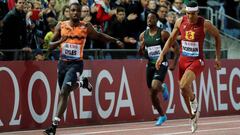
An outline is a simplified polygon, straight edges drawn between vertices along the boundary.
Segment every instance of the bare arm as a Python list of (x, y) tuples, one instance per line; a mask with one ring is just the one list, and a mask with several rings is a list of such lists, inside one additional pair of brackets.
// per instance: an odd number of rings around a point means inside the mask
[(139, 50), (139, 54), (142, 55), (144, 54), (145, 45), (144, 42), (144, 35), (145, 31), (141, 33), (139, 37), (140, 45)]
[(182, 18), (179, 18), (176, 22), (172, 31), (172, 32), (167, 40), (165, 44), (162, 53), (161, 51), (161, 55), (163, 55), (163, 56), (168, 52), (169, 48), (173, 45), (176, 40), (178, 35), (179, 35), (179, 27), (182, 21)]
[(60, 30), (61, 32), (61, 27), (60, 29), (61, 23), (58, 23), (56, 27), (55, 26), (54, 34), (52, 40), (49, 44), (50, 44), (49, 50), (52, 50), (58, 47), (62, 42), (66, 40), (66, 37), (61, 37)]
[(164, 55), (168, 52), (169, 48), (175, 43), (173, 42), (176, 42), (177, 37), (179, 33), (179, 27), (182, 21), (182, 18), (179, 18), (176, 22), (173, 29), (172, 33), (171, 33), (169, 38), (167, 40), (161, 53), (157, 61), (155, 67), (156, 65), (156, 69), (160, 69), (159, 68), (163, 60)]
[(96, 31), (93, 27), (91, 23), (87, 23), (88, 32), (88, 36), (92, 39), (99, 40), (105, 42), (111, 42), (116, 44), (121, 48), (123, 48), (123, 43), (119, 40), (106, 34), (99, 32)]
[(212, 36), (214, 37), (216, 46), (216, 54), (215, 63), (216, 61), (215, 65), (216, 70), (217, 69), (221, 69), (220, 57), (221, 55), (221, 40), (220, 36), (219, 31), (209, 20), (205, 20), (204, 25), (204, 29), (205, 33), (207, 32)]
[[(177, 64), (177, 63), (179, 56), (179, 46), (177, 42), (175, 40), (172, 45), (171, 43), (171, 47), (170, 45), (169, 49), (170, 47), (173, 48), (174, 54), (174, 60), (173, 64), (169, 67), (170, 70), (174, 70)], [(164, 31), (161, 32), (161, 36), (165, 42), (168, 40), (170, 35), (169, 32), (168, 32), (164, 30)]]

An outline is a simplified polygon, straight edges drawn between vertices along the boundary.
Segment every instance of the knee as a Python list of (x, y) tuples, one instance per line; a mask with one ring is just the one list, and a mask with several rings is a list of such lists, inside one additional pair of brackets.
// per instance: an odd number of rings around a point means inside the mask
[(186, 90), (181, 89), (181, 95), (185, 98), (189, 97), (188, 96), (188, 94)]
[(159, 90), (155, 88), (151, 88), (150, 95), (153, 99), (154, 98), (157, 97), (158, 91)]
[(183, 81), (181, 81), (179, 85), (180, 88), (183, 92), (186, 88), (187, 90), (187, 83)]
[(71, 86), (67, 85), (63, 85), (62, 89), (60, 93), (60, 95), (61, 95), (65, 97), (65, 96), (69, 96), (69, 95), (71, 91)]

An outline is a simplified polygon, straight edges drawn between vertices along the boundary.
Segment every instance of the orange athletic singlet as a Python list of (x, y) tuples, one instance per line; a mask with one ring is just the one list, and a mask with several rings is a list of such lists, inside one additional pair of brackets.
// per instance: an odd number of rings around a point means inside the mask
[(60, 47), (60, 59), (63, 60), (70, 61), (68, 60), (73, 60), (78, 61), (83, 59), (83, 50), (85, 45), (87, 34), (87, 30), (86, 23), (85, 23), (81, 21), (79, 25), (74, 27), (70, 26), (70, 25), (69, 21), (63, 21), (65, 22), (61, 22), (61, 36), (63, 37), (67, 37), (67, 40), (62, 43)]
[(203, 44), (205, 36), (204, 29), (204, 18), (200, 17), (198, 17), (197, 23), (193, 24), (189, 23), (187, 16), (183, 16), (183, 17), (179, 30), (181, 34), (180, 56), (179, 61), (179, 77), (181, 80), (182, 76), (186, 70), (190, 70), (194, 72), (196, 76), (200, 74), (203, 71), (204, 67), (204, 63)]

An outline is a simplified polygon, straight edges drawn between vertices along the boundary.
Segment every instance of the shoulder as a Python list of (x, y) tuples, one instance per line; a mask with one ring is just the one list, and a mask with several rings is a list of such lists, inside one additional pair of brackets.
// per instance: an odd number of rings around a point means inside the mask
[(83, 23), (87, 28), (88, 29), (93, 28), (93, 26), (91, 22), (83, 22)]
[(174, 25), (174, 29), (179, 29), (181, 24), (183, 20), (183, 17), (179, 18), (178, 18), (175, 23)]
[(164, 30), (162, 30), (161, 33), (161, 35), (170, 35), (170, 33), (168, 31)]
[(212, 22), (209, 20), (205, 19), (204, 22), (204, 27), (207, 28), (211, 27), (212, 26)]

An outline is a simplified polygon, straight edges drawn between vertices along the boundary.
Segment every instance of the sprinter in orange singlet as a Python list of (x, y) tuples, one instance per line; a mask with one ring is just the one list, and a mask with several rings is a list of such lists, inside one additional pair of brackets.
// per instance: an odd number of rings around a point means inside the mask
[(70, 4), (70, 20), (61, 22), (57, 25), (54, 34), (52, 41), (50, 44), (50, 50), (54, 49), (60, 45), (60, 56), (58, 66), (58, 80), (61, 91), (60, 93), (58, 106), (57, 107), (57, 112), (54, 118), (51, 126), (44, 131), (45, 134), (50, 135), (55, 135), (57, 127), (67, 107), (68, 102), (68, 98), (71, 91), (81, 86), (81, 87), (86, 88), (90, 91), (92, 91), (92, 85), (89, 83), (87, 78), (85, 78), (81, 81), (77, 80), (82, 73), (83, 69), (83, 51), (87, 37), (89, 37), (96, 40), (100, 40), (106, 42), (111, 42), (115, 43), (121, 47), (123, 47), (123, 43), (115, 38), (114, 38), (103, 33), (100, 33), (94, 30), (93, 26), (89, 23), (86, 23), (80, 20), (81, 11), (81, 7), (79, 3), (74, 2)]
[(194, 94), (192, 88), (192, 83), (196, 78), (203, 70), (205, 65), (203, 53), (203, 44), (205, 36), (207, 32), (213, 36), (215, 40), (216, 48), (216, 52), (215, 67), (217, 70), (221, 69), (220, 55), (221, 41), (219, 32), (217, 29), (210, 21), (198, 16), (198, 12), (199, 10), (197, 2), (191, 1), (187, 4), (186, 11), (186, 15), (176, 21), (174, 28), (170, 36), (165, 45), (163, 50), (158, 59), (156, 63), (156, 67), (158, 70), (164, 58), (164, 56), (179, 34), (180, 32), (181, 36), (180, 54), (179, 63), (179, 74), (180, 86), (181, 92), (188, 109), (190, 115), (191, 121), (191, 129), (193, 134), (197, 129), (197, 121), (200, 114), (198, 107), (197, 99)]

